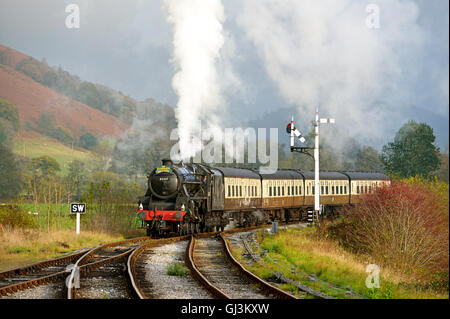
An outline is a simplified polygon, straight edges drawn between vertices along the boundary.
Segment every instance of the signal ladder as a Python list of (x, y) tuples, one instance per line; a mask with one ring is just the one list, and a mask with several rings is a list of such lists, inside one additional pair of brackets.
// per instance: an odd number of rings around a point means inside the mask
[(314, 226), (315, 225), (319, 225), (319, 211), (316, 211), (312, 210), (307, 212), (307, 226), (310, 227)]

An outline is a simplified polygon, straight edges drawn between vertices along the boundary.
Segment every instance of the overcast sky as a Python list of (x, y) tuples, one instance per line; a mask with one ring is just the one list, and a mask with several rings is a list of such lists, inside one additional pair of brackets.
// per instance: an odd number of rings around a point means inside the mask
[[(358, 132), (367, 128), (367, 122), (377, 122), (364, 137), (378, 147), (387, 142), (407, 119), (427, 119), (434, 126), (441, 148), (448, 145), (449, 5), (448, 0), (371, 0), (318, 0), (223, 0), (225, 43), (222, 52), (223, 60), (218, 74), (234, 83), (224, 83), (225, 108), (230, 115), (225, 120), (224, 126), (236, 125), (244, 119), (253, 119), (278, 109), (288, 117), (295, 109), (295, 115), (302, 117), (311, 113), (314, 104), (319, 104), (339, 122), (348, 124)], [(106, 85), (140, 100), (150, 97), (175, 107), (178, 99), (172, 87), (172, 78), (176, 72), (173, 60), (173, 26), (167, 22), (167, 12), (158, 0), (67, 0), (1, 0), (0, 5), (0, 43), (39, 59), (45, 58), (50, 65), (62, 67), (82, 79)], [(370, 31), (362, 27), (368, 14), (365, 9), (370, 2), (380, 6), (380, 29)], [(79, 4), (81, 17), (81, 29), (67, 29), (65, 8), (70, 3)]]

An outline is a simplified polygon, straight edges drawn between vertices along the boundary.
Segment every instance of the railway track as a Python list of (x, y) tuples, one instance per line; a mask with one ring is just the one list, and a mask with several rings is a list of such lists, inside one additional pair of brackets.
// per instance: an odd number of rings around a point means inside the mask
[[(250, 273), (234, 259), (229, 246), (222, 234), (231, 234), (259, 229), (268, 225), (244, 228), (233, 229), (222, 232), (205, 233), (194, 236), (187, 236), (157, 240), (141, 245), (130, 254), (127, 264), (131, 285), (137, 297), (141, 299), (159, 298), (163, 295), (176, 298), (176, 290), (189, 285), (189, 290), (184, 288), (184, 299), (188, 290), (197, 298), (205, 298), (204, 292), (191, 292), (199, 288), (192, 287), (192, 280), (179, 278), (175, 284), (161, 288), (157, 282), (161, 283), (161, 279), (155, 278), (161, 276), (168, 282), (168, 276), (162, 276), (160, 266), (150, 261), (155, 254), (180, 254), (180, 248), (170, 248), (171, 244), (183, 242), (185, 248), (184, 257), (184, 263), (190, 270), (190, 276), (208, 292), (210, 297), (226, 299), (235, 298), (266, 298), (295, 299), (295, 297), (271, 285)], [(180, 255), (177, 260), (182, 261)], [(156, 250), (161, 247), (160, 252)]]
[[(131, 286), (136, 297), (140, 299), (150, 299), (159, 297), (154, 284), (151, 283), (155, 281), (154, 277), (161, 276), (161, 269), (157, 269), (157, 265), (153, 264), (148, 264), (147, 262), (159, 247), (164, 248), (169, 245), (185, 241), (185, 242), (191, 237), (187, 236), (183, 236), (179, 237), (169, 238), (156, 240), (142, 245), (133, 251), (128, 258), (127, 265)], [(177, 287), (157, 287), (161, 289), (161, 288), (170, 290), (179, 287), (176, 285)]]
[[(129, 280), (132, 292), (128, 295), (140, 298), (150, 298), (154, 297), (146, 285), (146, 278), (142, 274), (143, 267), (142, 262), (155, 248), (172, 243), (191, 240), (189, 246), (186, 242), (185, 264), (189, 265), (189, 251), (192, 240), (190, 236), (183, 236), (170, 238), (153, 240), (147, 243), (141, 243), (149, 240), (149, 237), (142, 237), (106, 244), (90, 249), (83, 250), (68, 256), (38, 263), (0, 273), (0, 298), (17, 292), (52, 283), (62, 282), (58, 289), (64, 291), (61, 295), (69, 299), (78, 298), (89, 298), (89, 293), (83, 293), (92, 284), (93, 278), (106, 277), (113, 278), (109, 281), (125, 282), (125, 279)], [(252, 275), (239, 266), (230, 253), (226, 241), (222, 241), (229, 259), (248, 280)], [(227, 230), (222, 233), (230, 234), (267, 227), (266, 225)], [(203, 238), (221, 236), (219, 232), (199, 234), (198, 237)], [(271, 297), (280, 298), (286, 298), (287, 296), (282, 297), (278, 292), (273, 292)], [(250, 280), (254, 286), (258, 279), (254, 278)], [(192, 272), (193, 276), (197, 277), (197, 272)], [(268, 285), (264, 282), (257, 285)], [(224, 293), (220, 298), (226, 298)], [(212, 292), (212, 296), (219, 296)], [(127, 267), (128, 273), (124, 272)], [(269, 290), (273, 288), (263, 288)]]
[(249, 272), (232, 256), (230, 248), (222, 233), (212, 237), (201, 236), (197, 238), (191, 237), (189, 246), (187, 259), (188, 265), (197, 280), (212, 294), (217, 298), (224, 299), (296, 299), (295, 297), (271, 285)]
[[(130, 253), (140, 246), (142, 241), (148, 241), (150, 237), (140, 237), (102, 245), (90, 250), (80, 258), (76, 262), (66, 283), (67, 289), (67, 299), (73, 299), (77, 298), (77, 289), (83, 290), (90, 286), (93, 282), (88, 278), (86, 279), (87, 275), (97, 270), (96, 277), (102, 277), (102, 275), (110, 276), (113, 275), (111, 270), (117, 270), (117, 266), (124, 262)], [(113, 267), (108, 269), (103, 268), (108, 265)]]
[[(83, 276), (105, 265), (110, 264), (125, 259), (138, 244), (143, 241), (149, 240), (148, 236), (131, 239), (107, 244), (96, 247), (92, 249), (86, 249), (67, 256), (37, 263), (31, 265), (10, 270), (0, 273), (0, 298), (29, 289), (45, 285), (52, 283), (61, 282), (60, 290), (65, 290), (63, 284), (65, 282), (68, 287), (65, 293), (59, 294), (70, 298), (74, 298), (76, 291), (74, 280), (77, 279), (77, 273)], [(67, 280), (68, 276), (71, 279)]]
[(0, 298), (4, 296), (35, 287), (51, 283), (66, 278), (68, 274), (67, 267), (75, 262), (89, 250), (85, 249), (70, 255), (63, 257), (37, 263), (23, 267), (10, 270), (0, 273)]

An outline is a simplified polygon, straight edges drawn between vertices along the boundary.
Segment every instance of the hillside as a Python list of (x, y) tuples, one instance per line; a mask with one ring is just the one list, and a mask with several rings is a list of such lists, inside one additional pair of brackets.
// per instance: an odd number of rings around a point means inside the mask
[(29, 158), (34, 158), (42, 156), (49, 156), (57, 160), (61, 168), (61, 174), (65, 175), (67, 172), (68, 164), (74, 160), (79, 160), (85, 162), (91, 161), (100, 158), (97, 154), (87, 150), (75, 147), (67, 146), (56, 140), (39, 134), (34, 132), (25, 132), (14, 138), (14, 143), (13, 152), (17, 155)]
[(128, 129), (128, 125), (119, 119), (55, 92), (41, 84), (34, 81), (23, 74), (5, 65), (0, 65), (0, 96), (4, 97), (15, 104), (18, 109), (20, 118), (23, 123), (28, 122), (35, 124), (42, 113), (47, 112), (54, 114), (56, 124), (66, 127), (71, 129), (74, 135), (78, 136), (84, 132), (90, 132), (98, 136), (103, 136), (118, 137)]
[[(14, 140), (14, 153), (20, 156), (31, 158), (43, 155), (49, 155), (55, 158), (62, 167), (74, 159), (87, 160), (102, 156), (76, 147), (82, 145), (80, 137), (90, 132), (100, 140), (107, 138), (116, 142), (112, 146), (114, 150), (111, 160), (113, 168), (121, 167), (126, 171), (137, 158), (159, 158), (159, 152), (167, 153), (170, 148), (168, 138), (172, 129), (177, 127), (173, 108), (149, 98), (143, 101), (136, 101), (120, 92), (99, 84), (87, 82), (59, 67), (50, 67), (44, 59), (41, 61), (0, 44), (0, 98), (14, 106), (20, 119), (20, 130)], [(72, 152), (72, 141), (75, 148)]]

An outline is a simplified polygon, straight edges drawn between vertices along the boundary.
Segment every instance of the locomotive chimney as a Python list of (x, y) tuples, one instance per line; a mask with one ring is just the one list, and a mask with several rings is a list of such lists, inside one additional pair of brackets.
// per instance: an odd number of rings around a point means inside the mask
[(172, 166), (173, 164), (172, 160), (168, 159), (162, 159), (162, 164), (165, 166)]

